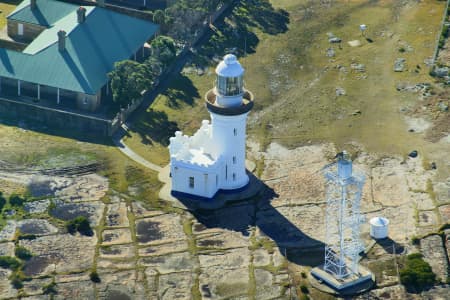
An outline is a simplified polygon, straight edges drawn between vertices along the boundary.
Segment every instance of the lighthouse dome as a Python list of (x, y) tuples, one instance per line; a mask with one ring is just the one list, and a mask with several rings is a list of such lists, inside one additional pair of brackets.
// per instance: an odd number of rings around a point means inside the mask
[(244, 71), (243, 67), (241, 65), (238, 61), (235, 55), (231, 54), (226, 54), (223, 59), (218, 65), (216, 68), (216, 73), (218, 76), (225, 77), (239, 77), (243, 75)]

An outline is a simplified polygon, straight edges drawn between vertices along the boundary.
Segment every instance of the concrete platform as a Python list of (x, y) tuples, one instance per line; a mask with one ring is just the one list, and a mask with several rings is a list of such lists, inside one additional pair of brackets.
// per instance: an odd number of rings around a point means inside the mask
[(316, 288), (324, 292), (332, 294), (345, 296), (350, 295), (358, 294), (363, 292), (371, 288), (375, 282), (374, 275), (366, 268), (362, 266), (359, 266), (359, 274), (349, 276), (343, 279), (337, 279), (329, 273), (323, 270), (323, 265), (312, 269), (309, 277), (311, 285)]
[(251, 173), (255, 168), (255, 163), (246, 160), (247, 173), (249, 177), (249, 183), (244, 187), (235, 191), (229, 191), (221, 190), (211, 199), (203, 198), (192, 195), (177, 193), (172, 193), (171, 188), (170, 169), (169, 165), (163, 168), (158, 177), (160, 181), (165, 183), (159, 194), (160, 198), (169, 202), (175, 207), (188, 210), (211, 210), (220, 208), (232, 202), (237, 202), (250, 199), (258, 194), (264, 187), (264, 183)]

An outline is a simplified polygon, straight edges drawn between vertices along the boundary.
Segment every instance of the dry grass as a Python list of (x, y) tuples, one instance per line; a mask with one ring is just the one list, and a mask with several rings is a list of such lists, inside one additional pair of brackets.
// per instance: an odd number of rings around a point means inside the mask
[(21, 1), (22, 0), (5, 0), (0, 2), (0, 31), (6, 24), (6, 18), (15, 8)]

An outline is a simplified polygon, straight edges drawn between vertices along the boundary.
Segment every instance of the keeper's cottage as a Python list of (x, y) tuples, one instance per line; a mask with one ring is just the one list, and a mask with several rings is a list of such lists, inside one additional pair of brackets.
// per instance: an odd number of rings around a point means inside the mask
[(253, 94), (244, 88), (243, 81), (244, 70), (235, 55), (227, 54), (219, 64), (216, 69), (217, 78), (215, 87), (206, 93), (205, 97), (206, 105), (211, 117), (211, 122), (203, 119), (201, 128), (191, 137), (184, 135), (179, 131), (175, 132), (175, 137), (171, 137), (169, 146), (172, 183), (172, 192), (198, 196), (204, 198), (212, 198), (220, 190), (235, 190), (245, 187), (249, 181), (245, 166), (246, 146), (246, 122), (247, 116), (253, 106)]

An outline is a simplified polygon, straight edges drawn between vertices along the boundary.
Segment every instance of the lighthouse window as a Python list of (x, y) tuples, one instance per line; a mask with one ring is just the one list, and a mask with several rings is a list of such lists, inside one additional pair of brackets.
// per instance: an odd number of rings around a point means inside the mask
[(236, 158), (237, 157), (233, 156), (233, 164), (236, 164)]
[(194, 177), (189, 177), (189, 186), (190, 188), (194, 188)]
[(241, 94), (243, 90), (243, 78), (242, 76), (238, 77), (226, 77), (218, 76), (217, 78), (216, 85), (218, 92), (223, 95), (228, 96), (232, 96)]
[(236, 135), (237, 137), (237, 130), (235, 127), (233, 131), (235, 137)]
[(236, 174), (234, 172), (232, 176), (233, 177), (233, 181), (237, 180), (236, 179)]

